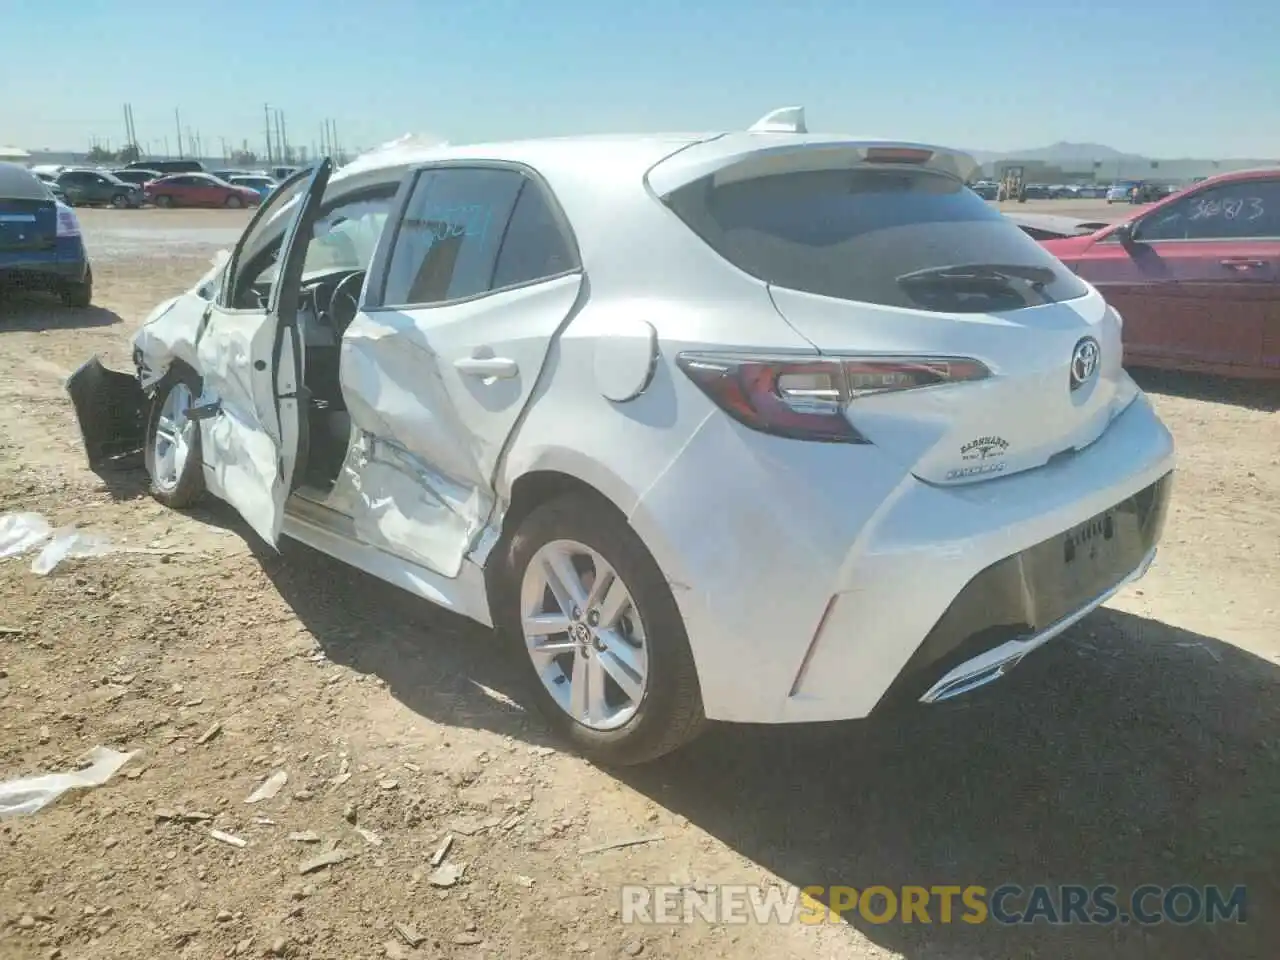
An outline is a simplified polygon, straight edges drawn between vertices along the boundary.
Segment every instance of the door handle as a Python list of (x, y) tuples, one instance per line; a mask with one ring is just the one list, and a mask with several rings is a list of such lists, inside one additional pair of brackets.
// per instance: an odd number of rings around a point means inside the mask
[(461, 373), (487, 379), (510, 379), (516, 377), (519, 372), (518, 364), (512, 359), (497, 357), (473, 357), (457, 359), (453, 365)]
[(1244, 258), (1225, 258), (1219, 261), (1222, 266), (1239, 271), (1251, 269), (1260, 269), (1266, 266), (1266, 261), (1258, 259)]

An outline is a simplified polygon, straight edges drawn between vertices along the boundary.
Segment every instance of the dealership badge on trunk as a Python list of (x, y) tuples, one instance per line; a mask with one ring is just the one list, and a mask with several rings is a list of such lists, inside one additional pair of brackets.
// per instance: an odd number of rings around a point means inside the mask
[(1097, 340), (1092, 337), (1084, 337), (1074, 346), (1070, 367), (1070, 386), (1071, 392), (1077, 390), (1094, 377), (1098, 369), (1100, 356), (1100, 346)]

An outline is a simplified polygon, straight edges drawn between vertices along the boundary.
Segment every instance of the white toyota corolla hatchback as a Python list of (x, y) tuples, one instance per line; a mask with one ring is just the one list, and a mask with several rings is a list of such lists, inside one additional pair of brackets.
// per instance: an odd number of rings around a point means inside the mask
[(288, 536), (514, 638), (546, 716), (586, 754), (609, 763), (645, 762), (687, 742), (706, 719), (771, 723), (862, 718), (886, 703), (942, 700), (991, 681), (1147, 570), (1163, 525), (1174, 459), (1171, 437), (1121, 365), (1121, 319), (1102, 297), (964, 186), (974, 161), (944, 147), (805, 133), (801, 111), (789, 107), (742, 133), (561, 139), (445, 147), (390, 145), (332, 173), (327, 162), (284, 183), (258, 210), (233, 253), (189, 291), (158, 306), (135, 336), (136, 377), (87, 362), (69, 383), (93, 467), (142, 449), (158, 499), (181, 508), (206, 491), (232, 505), (265, 541)]

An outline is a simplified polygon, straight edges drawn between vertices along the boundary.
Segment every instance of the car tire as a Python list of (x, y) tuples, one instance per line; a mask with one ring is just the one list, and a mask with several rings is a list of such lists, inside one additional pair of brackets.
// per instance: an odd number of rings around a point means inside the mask
[(224, 206), (229, 209), (239, 209), (243, 207), (243, 201), (238, 197), (233, 195), (227, 197), (224, 203)]
[(172, 206), (173, 204), (172, 198), (167, 195), (162, 194), (155, 197), (154, 202), (157, 207), (167, 208)]
[(83, 281), (65, 283), (60, 289), (59, 294), (64, 306), (76, 309), (85, 309), (91, 305), (93, 292), (93, 278), (91, 268), (87, 267)]
[[(190, 369), (180, 364), (175, 364), (157, 386), (148, 414), (145, 451), (145, 466), (151, 481), (151, 493), (159, 502), (173, 509), (183, 509), (196, 503), (204, 493), (200, 433), (197, 422), (185, 419), (185, 409), (199, 397), (201, 390), (200, 380)], [(171, 450), (161, 449), (163, 420), (169, 420), (171, 436), (175, 426), (186, 448), (179, 459), (169, 460)], [(183, 410), (181, 419), (174, 417), (175, 406)]]
[[(665, 575), (636, 533), (613, 506), (589, 495), (569, 494), (535, 507), (520, 523), (499, 561), (501, 568), (496, 578), (495, 623), (505, 640), (512, 644), (530, 682), (537, 705), (552, 727), (586, 757), (601, 764), (624, 766), (648, 762), (673, 751), (695, 738), (705, 722), (697, 674), (683, 621)], [(643, 650), (643, 690), (636, 701), (627, 696), (629, 717), (618, 725), (607, 730), (578, 721), (551, 691), (554, 685), (566, 699), (578, 670), (554, 667), (559, 683), (543, 680), (551, 660), (542, 659), (540, 669), (525, 634), (524, 612), (530, 597), (539, 594), (536, 567), (544, 549), (568, 543), (587, 548), (604, 561), (631, 600), (612, 635), (623, 636), (623, 623), (634, 617), (624, 633), (633, 635), (635, 622), (641, 623), (639, 648)], [(601, 686), (622, 694), (622, 686), (604, 680), (606, 673), (600, 672)], [(579, 653), (564, 653), (558, 663), (575, 663)], [(582, 610), (580, 627), (586, 624), (589, 614)], [(569, 634), (562, 634), (557, 642), (568, 643)], [(543, 595), (550, 600), (554, 597), (549, 586)]]
[(116, 194), (111, 199), (111, 206), (117, 209), (123, 209), (129, 206), (129, 201), (126, 195), (120, 194)]

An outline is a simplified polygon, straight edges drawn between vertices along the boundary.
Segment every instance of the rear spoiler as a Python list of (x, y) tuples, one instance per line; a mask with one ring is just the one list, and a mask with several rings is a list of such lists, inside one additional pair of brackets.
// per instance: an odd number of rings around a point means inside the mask
[(792, 115), (787, 120), (771, 115), (746, 132), (726, 134), (694, 144), (671, 155), (651, 168), (646, 178), (649, 188), (662, 198), (683, 186), (711, 175), (720, 183), (781, 173), (856, 167), (865, 164), (910, 164), (967, 182), (980, 165), (968, 154), (940, 146), (914, 142), (847, 137), (838, 135), (789, 132), (796, 127), (803, 129), (803, 118)]

